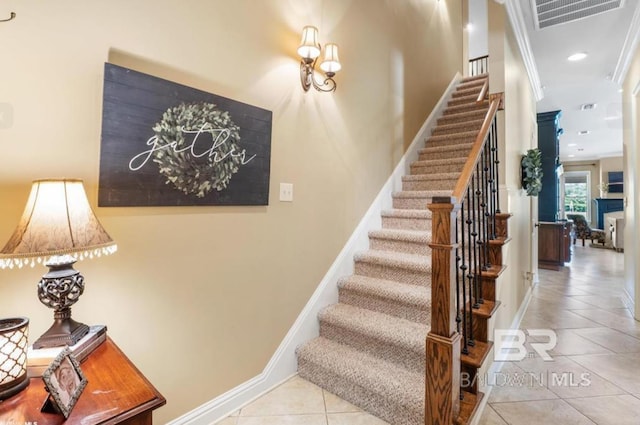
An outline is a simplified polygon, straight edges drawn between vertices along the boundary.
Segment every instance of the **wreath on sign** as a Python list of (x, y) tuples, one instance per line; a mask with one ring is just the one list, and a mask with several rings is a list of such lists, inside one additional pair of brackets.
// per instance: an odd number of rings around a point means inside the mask
[(528, 196), (538, 196), (538, 195), (542, 189), (542, 178), (543, 174), (542, 169), (542, 155), (540, 150), (536, 148), (537, 149), (529, 149), (526, 155), (524, 155), (521, 161), (522, 177), (522, 186)]
[[(211, 103), (201, 102), (197, 103), (184, 103), (168, 109), (163, 113), (162, 120), (154, 125), (153, 129), (160, 145), (171, 147), (153, 151), (153, 161), (159, 166), (159, 173), (166, 178), (165, 183), (187, 195), (194, 195), (201, 199), (213, 190), (221, 191), (227, 188), (233, 175), (238, 171), (242, 159), (235, 152), (239, 151), (237, 143), (240, 139), (239, 128), (231, 119), (228, 111), (222, 111)], [(195, 150), (197, 155), (192, 155)]]

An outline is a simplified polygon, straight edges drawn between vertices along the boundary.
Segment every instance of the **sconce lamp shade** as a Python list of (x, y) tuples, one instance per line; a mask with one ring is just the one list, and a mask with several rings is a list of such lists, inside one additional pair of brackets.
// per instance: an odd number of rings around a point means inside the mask
[(301, 43), (297, 51), (300, 56), (305, 59), (314, 59), (320, 56), (321, 51), (320, 46), (318, 40), (318, 28), (311, 26), (305, 26), (303, 29)]
[(341, 65), (339, 61), (338, 52), (338, 45), (331, 43), (325, 44), (325, 52), (324, 61), (320, 65), (320, 67), (325, 73), (330, 74), (328, 73), (334, 74), (341, 69)]
[(0, 401), (8, 398), (25, 388), (29, 383), (27, 375), (27, 352), (28, 328), (29, 320), (26, 318), (9, 318), (7, 319), (0, 319)]
[(82, 182), (77, 179), (65, 179), (61, 180), (34, 180), (24, 212), (13, 234), (0, 253), (0, 267), (3, 268), (31, 264), (45, 262), (52, 256), (73, 255), (82, 258), (111, 254), (117, 250), (117, 246), (101, 225), (89, 205)]

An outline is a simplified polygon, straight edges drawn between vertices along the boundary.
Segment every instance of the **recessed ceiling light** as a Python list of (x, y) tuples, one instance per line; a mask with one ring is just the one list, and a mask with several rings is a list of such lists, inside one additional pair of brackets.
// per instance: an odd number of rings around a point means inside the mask
[(585, 52), (581, 52), (570, 55), (567, 59), (570, 61), (579, 61), (584, 59), (587, 57), (587, 53)]
[(618, 91), (619, 93), (623, 93), (624, 91), (623, 87), (622, 89), (621, 87)]
[(581, 130), (583, 131), (578, 131), (578, 135), (587, 135), (591, 132), (588, 130)]
[(570, 147), (574, 147), (578, 145), (575, 143), (571, 143), (566, 146)]
[(608, 116), (604, 118), (604, 120), (608, 121), (621, 119), (623, 117), (619, 116)]
[(569, 158), (571, 158), (575, 157), (575, 155), (568, 155)]
[(475, 26), (471, 23), (468, 23), (466, 26), (466, 30), (469, 32), (473, 31), (474, 27)]
[(595, 103), (584, 103), (586, 104), (582, 104), (580, 107), (581, 110), (592, 110), (596, 108), (597, 104)]

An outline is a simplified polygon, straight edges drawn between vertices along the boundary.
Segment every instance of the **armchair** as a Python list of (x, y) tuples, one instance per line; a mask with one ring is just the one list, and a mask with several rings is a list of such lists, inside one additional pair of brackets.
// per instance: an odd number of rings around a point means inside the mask
[(604, 230), (598, 229), (592, 229), (589, 225), (584, 216), (577, 214), (568, 214), (566, 219), (572, 220), (574, 224), (574, 233), (573, 244), (575, 245), (577, 239), (582, 239), (582, 246), (585, 246), (585, 239), (590, 239), (593, 244), (594, 240), (603, 245), (605, 244), (605, 234)]

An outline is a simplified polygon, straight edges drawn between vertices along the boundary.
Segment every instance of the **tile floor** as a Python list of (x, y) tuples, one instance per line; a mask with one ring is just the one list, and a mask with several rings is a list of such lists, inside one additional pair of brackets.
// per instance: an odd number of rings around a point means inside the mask
[[(492, 391), (479, 425), (559, 424), (566, 425), (640, 425), (640, 324), (633, 319), (623, 300), (623, 255), (610, 250), (591, 248), (588, 243), (586, 247), (575, 245), (572, 264), (559, 272), (540, 270), (540, 282), (533, 291), (533, 297), (520, 328), (548, 328), (557, 331), (558, 344), (550, 353), (554, 361), (544, 361), (539, 357), (530, 357), (518, 362), (505, 362), (499, 374), (489, 379)], [(384, 425), (387, 424), (328, 392), (296, 376), (216, 425)]]

